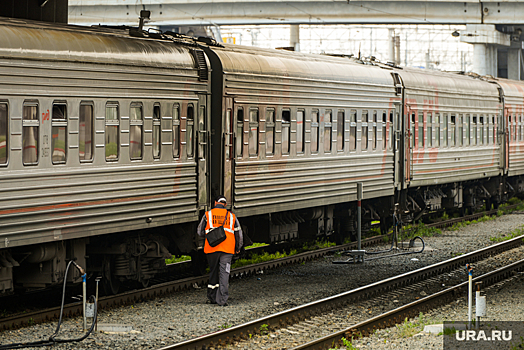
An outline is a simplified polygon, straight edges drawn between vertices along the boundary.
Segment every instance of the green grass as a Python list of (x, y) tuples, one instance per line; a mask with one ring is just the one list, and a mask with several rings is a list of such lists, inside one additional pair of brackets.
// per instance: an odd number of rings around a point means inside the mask
[(265, 243), (254, 243), (251, 245), (244, 248), (247, 249), (260, 247), (269, 246), (269, 244)]
[(435, 323), (435, 321), (425, 317), (421, 311), (418, 316), (409, 321), (407, 316), (402, 324), (396, 326), (399, 331), (399, 335), (404, 338), (412, 337), (414, 335), (422, 331), (426, 325), (433, 324)]
[(501, 234), (493, 237), (489, 237), (492, 242), (502, 242), (508, 240), (524, 235), (524, 230), (523, 228), (519, 228), (514, 230), (509, 233), (505, 234)]
[(191, 260), (191, 257), (186, 255), (183, 255), (179, 257), (173, 256), (171, 257), (173, 258), (167, 259), (165, 260), (166, 264), (170, 264), (180, 262), (187, 261)]
[(232, 264), (231, 268), (236, 268), (245, 266), (269, 261), (277, 259), (283, 258), (297, 254), (297, 250), (292, 250), (288, 253), (284, 252), (283, 253), (277, 252), (273, 254), (270, 254), (266, 252), (259, 254), (254, 254), (248, 259), (239, 259)]
[(431, 237), (437, 234), (441, 234), (442, 232), (440, 229), (426, 226), (424, 223), (420, 222), (415, 225), (405, 225), (399, 235), (403, 239), (411, 239), (417, 236), (426, 237)]
[(318, 240), (310, 243), (305, 243), (300, 250), (294, 249), (289, 252), (290, 253), (276, 251), (278, 252), (271, 254), (267, 252), (262, 253), (258, 254), (254, 254), (248, 259), (239, 259), (233, 263), (232, 268), (236, 268), (245, 266), (274, 260), (298, 254), (298, 253), (336, 246), (336, 243), (322, 240)]

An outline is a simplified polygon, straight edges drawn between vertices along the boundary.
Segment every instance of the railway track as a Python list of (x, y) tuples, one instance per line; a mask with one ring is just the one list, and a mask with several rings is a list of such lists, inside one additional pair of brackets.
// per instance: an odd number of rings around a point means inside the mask
[[(185, 290), (206, 284), (208, 277), (206, 276), (190, 277), (181, 279), (157, 284), (143, 289), (129, 291), (113, 296), (106, 296), (99, 299), (99, 309), (105, 309), (122, 305), (127, 305), (141, 301), (165, 296), (174, 293), (178, 291)], [(352, 242), (347, 244), (306, 252), (275, 260), (251, 265), (234, 269), (230, 272), (232, 276), (245, 276), (258, 273), (258, 272), (290, 264), (297, 263), (318, 258), (335, 251), (356, 249), (356, 242)], [(55, 320), (59, 317), (60, 306), (40, 310), (28, 312), (7, 317), (0, 318), (0, 330), (14, 329), (37, 323)], [(496, 213), (496, 209), (491, 211), (480, 213), (462, 218), (457, 218), (427, 225), (425, 226), (443, 227), (450, 226), (459, 221), (464, 220), (471, 220), (486, 215), (492, 215)], [(82, 311), (82, 302), (76, 302), (64, 305), (64, 317), (70, 317), (81, 315)], [(383, 235), (365, 239), (361, 242), (363, 247), (367, 247), (383, 243)], [(254, 248), (252, 252), (260, 252), (264, 247)], [(187, 264), (187, 262), (182, 262), (175, 265), (182, 265)], [(508, 209), (516, 206), (507, 206)]]
[[(161, 350), (173, 350), (211, 348), (222, 348), (264, 331), (290, 327), (320, 315), (328, 314), (338, 309), (387, 294), (442, 274), (448, 274), (458, 269), (464, 269), (465, 263), (473, 263), (492, 256), (520, 246), (524, 244), (522, 237), (518, 237), (507, 241), (439, 263), (365, 286), (337, 295), (271, 315), (223, 330), (162, 348)], [(304, 349), (324, 349), (338, 343), (343, 336), (349, 339), (358, 333), (365, 335), (374, 329), (387, 327), (435, 306), (451, 300), (466, 285), (462, 283), (455, 286), (363, 322), (313, 342), (302, 345)], [(487, 286), (507, 277), (512, 271), (524, 269), (524, 261), (519, 261), (496, 271), (477, 277), (475, 281), (482, 279), (483, 287)]]
[[(114, 296), (106, 296), (99, 299), (98, 307), (102, 309), (135, 303), (139, 301), (147, 300), (168, 295), (179, 291), (188, 289), (207, 284), (208, 276), (204, 276), (192, 277), (174, 281), (158, 284), (147, 288), (125, 292)], [(321, 257), (336, 250), (356, 249), (356, 242), (351, 243), (302, 253), (275, 260), (242, 267), (231, 270), (231, 276), (246, 276), (270, 269), (290, 264), (303, 262)], [(54, 307), (43, 310), (25, 313), (20, 315), (15, 315), (0, 319), (0, 330), (14, 329), (28, 325), (43, 322), (50, 321), (58, 318), (60, 311), (60, 307)], [(73, 317), (82, 313), (82, 302), (76, 302), (64, 306), (64, 317)], [(362, 241), (363, 246), (370, 246), (382, 243), (383, 236), (374, 236), (366, 239)]]
[[(450, 302), (464, 295), (468, 287), (468, 282), (464, 282), (403, 306), (351, 326), (340, 331), (291, 348), (289, 350), (317, 350), (330, 348), (334, 345), (342, 345), (342, 338), (350, 339), (354, 336), (367, 336), (376, 330), (392, 326), (396, 324), (401, 324), (406, 318), (410, 318), (416, 316), (421, 312), (425, 312)], [(524, 258), (512, 264), (482, 275), (472, 279), (473, 284), (481, 281), (484, 287), (491, 286), (504, 280), (513, 278), (512, 274), (516, 271), (524, 271)]]

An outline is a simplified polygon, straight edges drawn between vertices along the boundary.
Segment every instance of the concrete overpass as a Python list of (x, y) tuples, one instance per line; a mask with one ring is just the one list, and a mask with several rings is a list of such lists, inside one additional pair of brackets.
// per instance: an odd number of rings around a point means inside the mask
[[(522, 53), (524, 35), (524, 2), (515, 0), (497, 1), (461, 0), (407, 0), (387, 1), (369, 0), (365, 1), (343, 0), (303, 0), (289, 1), (267, 0), (157, 0), (143, 1), (139, 0), (69, 0), (69, 22), (82, 25), (103, 24), (126, 25), (136, 25), (141, 9), (152, 11), (150, 25), (167, 28), (177, 27), (182, 32), (199, 33), (195, 28), (202, 27), (213, 27), (217, 28), (221, 25), (248, 25), (291, 24), (291, 47), (298, 47), (299, 37), (298, 24), (448, 24), (467, 25), (467, 30), (460, 33), (461, 41), (474, 44), (474, 71), (480, 74), (500, 75), (518, 80), (524, 78), (524, 61)], [(499, 57), (503, 57), (505, 62), (499, 62)]]
[(69, 0), (69, 19), (70, 23), (91, 25), (100, 23), (113, 24), (135, 24), (141, 9), (151, 10), (151, 23), (157, 25), (167, 24), (180, 26), (201, 25), (244, 25), (267, 24), (485, 24), (504, 25), (522, 23), (524, 16), (524, 2), (509, 0), (504, 1), (454, 0), (407, 0), (387, 1), (369, 0), (365, 1), (343, 0), (304, 0), (288, 1), (266, 0), (167, 0)]

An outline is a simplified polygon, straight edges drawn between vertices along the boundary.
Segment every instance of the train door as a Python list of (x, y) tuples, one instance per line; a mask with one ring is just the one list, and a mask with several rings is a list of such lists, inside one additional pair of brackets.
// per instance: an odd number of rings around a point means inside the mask
[(510, 123), (509, 119), (511, 114), (509, 108), (504, 108), (504, 110), (499, 113), (498, 122), (497, 129), (498, 127), (498, 142), (500, 149), (500, 153), (502, 161), (501, 166), (504, 175), (507, 173), (509, 168), (509, 153), (510, 140), (511, 136), (509, 133), (509, 128)]
[(410, 105), (406, 105), (406, 112), (404, 116), (404, 123), (405, 127), (404, 129), (405, 135), (404, 139), (405, 151), (405, 162), (404, 179), (406, 186), (409, 184), (413, 176), (413, 150), (415, 146), (415, 111), (411, 109)]
[(223, 175), (224, 173), (223, 184), (223, 194), (227, 199), (228, 203), (232, 203), (232, 188), (233, 166), (234, 157), (233, 146), (233, 126), (234, 122), (233, 113), (233, 102), (232, 98), (225, 98), (225, 114), (223, 130), (224, 130), (223, 140), (224, 154), (224, 162), (223, 169), (224, 167)]
[(199, 99), (197, 115), (197, 157), (198, 179), (198, 201), (200, 210), (209, 210), (209, 200), (208, 196), (210, 185), (210, 178), (208, 175), (208, 165), (207, 160), (209, 157), (209, 139), (208, 124), (207, 98), (208, 96), (204, 94), (200, 94)]
[(393, 128), (390, 130), (394, 130), (393, 134), (389, 137), (393, 137), (392, 148), (393, 146), (395, 168), (394, 179), (395, 185), (398, 190), (401, 190), (403, 182), (402, 180), (404, 176), (402, 171), (403, 167), (402, 151), (404, 143), (402, 141), (403, 135), (402, 128), (403, 130), (402, 115), (402, 104), (399, 102), (395, 102), (394, 116), (391, 122), (393, 122)]

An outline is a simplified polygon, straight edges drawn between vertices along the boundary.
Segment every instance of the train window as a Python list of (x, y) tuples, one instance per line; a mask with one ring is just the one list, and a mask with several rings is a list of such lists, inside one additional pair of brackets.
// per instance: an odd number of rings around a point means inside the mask
[[(393, 110), (390, 111), (389, 120), (389, 137), (388, 142), (390, 151), (393, 147), (393, 142), (394, 138), (393, 127)], [(400, 117), (398, 112), (395, 112), (396, 115), (397, 125), (401, 125), (400, 121)], [(387, 138), (387, 135), (383, 136), (383, 137)]]
[(289, 154), (290, 148), (290, 139), (291, 119), (291, 115), (289, 110), (283, 110), (282, 113), (281, 129), (282, 131), (282, 154)]
[(237, 109), (236, 128), (236, 142), (235, 146), (236, 150), (236, 157), (242, 157), (243, 151), (243, 136), (244, 114), (243, 109), (244, 108), (240, 107)]
[(160, 158), (161, 146), (161, 111), (160, 106), (159, 104), (155, 104), (153, 108), (153, 133), (152, 137), (153, 145), (153, 157), (154, 159), (158, 159)]
[(490, 137), (491, 133), (490, 129), (492, 126), (490, 122), (491, 119), (488, 114), (488, 116), (486, 116), (485, 125), (486, 123), (486, 144), (489, 145), (490, 143)]
[(249, 148), (249, 156), (257, 156), (258, 152), (258, 146), (259, 124), (259, 113), (258, 109), (250, 109), (249, 126), (249, 134), (248, 138)]
[(225, 145), (224, 143), (225, 149), (225, 158), (229, 160), (231, 156), (230, 152), (231, 152), (232, 141), (231, 122), (231, 118), (232, 110), (228, 108), (226, 111), (225, 130), (224, 137)]
[(519, 118), (519, 141), (522, 141), (522, 115), (520, 115)]
[(488, 114), (485, 119), (486, 131), (486, 142), (485, 142), (488, 146), (490, 143), (490, 126), (491, 128), (490, 119), (491, 119)]
[(442, 142), (440, 140), (441, 136), (441, 132), (440, 134), (441, 127), (440, 123), (441, 123), (440, 115), (441, 114), (437, 113), (435, 115), (435, 138), (434, 147), (440, 147), (440, 143)]
[(412, 112), (411, 117), (411, 132), (410, 143), (410, 147), (413, 149), (415, 145), (415, 132), (416, 128), (415, 121), (416, 117), (415, 112)]
[(477, 117), (478, 116), (474, 115), (472, 117), (472, 122), (471, 137), (472, 139), (471, 144), (476, 146), (478, 137), (477, 130)]
[(356, 129), (357, 128), (356, 115), (357, 114), (356, 110), (351, 110), (350, 113), (350, 128), (349, 145), (349, 149), (351, 150), (355, 150), (356, 148), (357, 139), (356, 134), (357, 134)]
[(52, 163), (55, 164), (63, 164), (66, 162), (67, 142), (67, 109), (66, 104), (53, 104), (52, 113), (52, 131), (51, 135)]
[(504, 135), (503, 125), (502, 120), (503, 120), (503, 116), (501, 115), (500, 114), (496, 120), (496, 124), (494, 120), (494, 143), (496, 138), (497, 145), (501, 143), (501, 135), (499, 132), (499, 127)]
[(424, 148), (424, 112), (419, 112), (418, 115), (418, 144), (419, 148)]
[(479, 141), (478, 143), (482, 145), (483, 143), (484, 145), (484, 128), (485, 130), (484, 121), (484, 117), (485, 116), (481, 115), (479, 117), (479, 124), (478, 128), (479, 136)]
[(369, 119), (368, 118), (368, 111), (362, 111), (361, 120), (361, 150), (367, 150), (368, 148), (368, 133), (369, 129), (368, 124)]
[(339, 151), (343, 151), (344, 149), (345, 140), (344, 136), (345, 118), (345, 114), (344, 110), (339, 110), (337, 114), (337, 150)]
[(466, 146), (470, 144), (471, 134), (471, 118), (469, 114), (466, 114), (465, 121), (466, 126), (465, 135), (465, 141), (464, 143)]
[(326, 110), (324, 116), (324, 153), (330, 153), (332, 149), (332, 114), (331, 110)]
[(193, 104), (189, 104), (187, 107), (186, 133), (186, 137), (187, 157), (189, 158), (193, 157), (194, 153), (194, 108)]
[(386, 111), (383, 111), (382, 116), (382, 149), (385, 150), (387, 146), (386, 129), (387, 131), (387, 115)]
[(373, 116), (373, 124), (372, 141), (372, 145), (373, 149), (376, 149), (377, 147), (377, 111), (374, 111)]
[(38, 164), (39, 138), (39, 130), (38, 107), (37, 103), (28, 102), (23, 104), (23, 133), (22, 137), (23, 149), (23, 157), (22, 155), (24, 165), (34, 165)]
[(93, 103), (84, 103), (84, 102), (80, 104), (79, 119), (79, 161), (91, 161), (93, 156), (93, 120), (94, 122), (93, 113)]
[(311, 142), (310, 144), (311, 152), (314, 153), (318, 152), (319, 134), (319, 121), (318, 117), (319, 113), (318, 111), (312, 111), (311, 114)]
[(428, 113), (427, 116), (427, 147), (429, 148), (433, 146), (433, 133), (432, 135), (433, 127), (433, 120), (432, 113)]
[(514, 141), (517, 141), (517, 117), (514, 113), (513, 118), (513, 120), (511, 124), (513, 125), (513, 132), (512, 136)]
[(179, 157), (180, 133), (180, 118), (179, 105), (175, 103), (173, 106), (173, 118), (172, 125), (173, 139), (172, 143), (173, 153), (173, 157), (175, 158)]
[(111, 103), (106, 105), (105, 126), (105, 149), (106, 161), (114, 161), (118, 160), (119, 154), (119, 108), (118, 104)]
[(515, 115), (517, 114), (513, 115), (513, 140), (516, 141), (517, 141), (517, 115)]
[(464, 146), (464, 116), (461, 114), (459, 114), (459, 118), (458, 127), (459, 127), (458, 134), (458, 145), (460, 146)]
[(5, 103), (1, 103), (0, 106), (0, 164), (7, 164), (8, 156), (7, 158), (8, 152), (8, 137), (7, 139), (8, 133), (8, 105)]
[(443, 123), (442, 132), (442, 145), (445, 147), (449, 146), (448, 145), (448, 117), (447, 113), (443, 113)]
[(265, 125), (266, 145), (266, 154), (271, 156), (274, 152), (274, 142), (275, 120), (275, 113), (274, 109), (266, 109)]
[(143, 137), (143, 119), (142, 106), (141, 104), (133, 103), (130, 108), (130, 158), (132, 160), (138, 160), (142, 159)]
[(296, 130), (296, 141), (297, 153), (303, 153), (304, 151), (304, 134), (305, 130), (304, 123), (304, 112), (303, 110), (299, 110), (297, 111)]
[(456, 141), (456, 132), (455, 128), (456, 122), (456, 115), (452, 114), (450, 116), (450, 123), (449, 127), (450, 135), (450, 142), (451, 140), (450, 146), (456, 146), (457, 142)]

